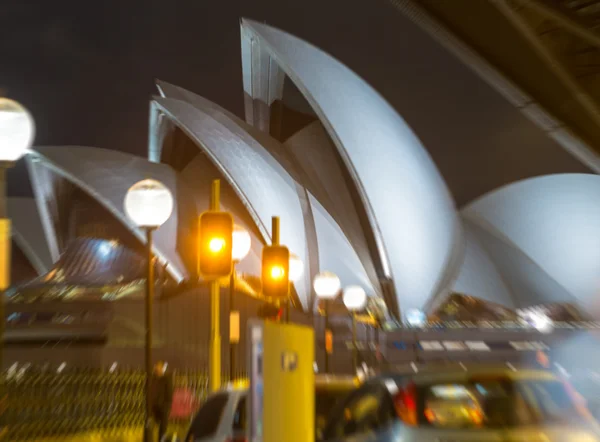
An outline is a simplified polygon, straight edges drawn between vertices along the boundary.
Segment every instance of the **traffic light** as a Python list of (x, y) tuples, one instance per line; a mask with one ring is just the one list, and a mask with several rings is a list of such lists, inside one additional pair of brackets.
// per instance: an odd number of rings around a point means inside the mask
[(287, 298), (289, 291), (289, 251), (287, 247), (278, 245), (276, 246), (264, 246), (262, 253), (262, 290), (264, 296), (275, 298)]
[(199, 273), (206, 278), (215, 278), (228, 276), (232, 270), (232, 250), (233, 218), (228, 212), (208, 211), (201, 214), (199, 224)]

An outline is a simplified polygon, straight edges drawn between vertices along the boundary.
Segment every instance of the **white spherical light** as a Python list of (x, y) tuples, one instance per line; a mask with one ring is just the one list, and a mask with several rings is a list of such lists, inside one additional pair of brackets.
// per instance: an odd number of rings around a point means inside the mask
[(422, 311), (418, 309), (409, 309), (406, 313), (406, 321), (410, 327), (421, 327), (426, 324), (427, 320), (426, 314)]
[(243, 260), (248, 254), (250, 250), (251, 246), (251, 237), (248, 231), (244, 228), (236, 224), (234, 226), (232, 238), (232, 259), (237, 262)]
[(15, 101), (5, 98), (0, 98), (0, 161), (14, 162), (23, 156), (31, 146), (34, 138), (35, 128), (34, 122), (30, 113), (21, 105)]
[(128, 191), (125, 198), (124, 205), (125, 211), (127, 215), (137, 226), (145, 228), (157, 228), (166, 222), (172, 213), (174, 204), (172, 194), (166, 186), (157, 180), (149, 179), (145, 179), (134, 184)]
[(367, 303), (367, 296), (365, 291), (362, 287), (358, 286), (349, 286), (344, 289), (343, 298), (344, 304), (348, 310), (354, 311), (363, 309)]
[(328, 271), (323, 271), (318, 274), (315, 278), (313, 283), (313, 287), (316, 293), (319, 298), (328, 299), (333, 299), (338, 294), (341, 287), (341, 283), (339, 277), (333, 273)]
[(299, 281), (302, 276), (304, 272), (304, 265), (302, 261), (298, 256), (294, 254), (290, 254), (289, 265), (289, 279), (293, 282)]

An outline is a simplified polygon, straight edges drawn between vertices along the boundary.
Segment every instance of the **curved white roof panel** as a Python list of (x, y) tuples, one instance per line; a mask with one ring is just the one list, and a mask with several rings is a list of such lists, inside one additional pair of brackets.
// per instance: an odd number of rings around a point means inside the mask
[[(44, 186), (44, 181), (38, 180), (38, 172), (49, 169), (76, 185), (96, 200), (126, 226), (141, 242), (145, 243), (145, 233), (132, 223), (124, 212), (123, 202), (126, 192), (135, 182), (147, 178), (156, 178), (168, 187), (176, 199), (179, 191), (175, 172), (169, 166), (152, 163), (145, 159), (113, 150), (76, 146), (67, 147), (45, 147), (31, 152), (27, 157), (32, 177), (33, 188), (39, 207), (45, 206), (48, 199), (52, 197), (51, 190)], [(174, 209), (173, 213), (167, 222), (157, 230), (154, 236), (154, 252), (161, 261), (168, 263), (167, 271), (178, 281), (186, 278), (188, 273), (175, 248), (178, 225), (178, 210)], [(46, 219), (46, 237), (52, 240), (53, 230)]]
[(41, 275), (49, 271), (52, 267), (53, 261), (44, 232), (42, 221), (36, 202), (33, 198), (7, 198), (7, 207), (11, 222), (12, 235), (16, 243), (27, 257), (36, 271)]
[(463, 224), (464, 237), (466, 244), (464, 261), (457, 279), (454, 283), (454, 291), (460, 293), (475, 296), (486, 301), (500, 304), (512, 309), (518, 306), (512, 296), (510, 289), (499, 270), (496, 266), (493, 258), (482, 243), (474, 226), (472, 226), (466, 220)]
[(366, 272), (356, 252), (339, 226), (331, 216), (317, 200), (311, 194), (310, 200), (315, 221), (316, 231), (318, 242), (319, 258), (319, 262), (321, 270), (331, 271), (339, 276), (342, 286), (359, 285), (364, 288), (368, 295), (372, 296), (376, 294), (373, 285)]
[(522, 294), (513, 288), (513, 294), (517, 295), (517, 305), (556, 302), (577, 302), (586, 307), (593, 306), (600, 292), (600, 179), (599, 175), (577, 174), (563, 174), (533, 178), (512, 184), (490, 193), (472, 203), (462, 211), (464, 218), (488, 238), (483, 238), (483, 244), (508, 284), (519, 284)]
[[(270, 238), (270, 225), (272, 216), (280, 216), (281, 222), (280, 241), (305, 262), (308, 262), (306, 250), (306, 237), (304, 227), (304, 217), (297, 190), (297, 184), (280, 164), (251, 136), (231, 120), (222, 119), (218, 121), (207, 113), (186, 102), (163, 98), (156, 98), (153, 103), (159, 111), (174, 121), (193, 140), (204, 150), (238, 194), (264, 237)], [(310, 293), (310, 284), (306, 281), (295, 284), (304, 307), (307, 307)], [(160, 160), (160, 152), (154, 151), (150, 154), (153, 161)]]
[[(242, 39), (253, 41), (251, 45), (243, 45), (243, 66), (247, 70), (253, 64), (247, 59), (253, 57), (244, 48), (253, 47), (254, 42), (271, 55), (272, 63), (278, 64), (303, 94), (316, 112), (336, 146), (358, 189), (373, 231), (376, 237), (386, 276), (392, 278), (401, 310), (422, 307), (432, 295), (446, 288), (439, 285), (447, 278), (448, 265), (453, 259), (459, 226), (453, 202), (443, 181), (423, 146), (403, 120), (385, 100), (363, 80), (339, 62), (315, 47), (282, 31), (252, 21), (242, 20)], [(245, 80), (245, 92), (253, 97), (253, 85)], [(244, 78), (253, 81), (249, 72), (244, 72)]]
[[(333, 146), (322, 125), (319, 121), (315, 121), (286, 140), (283, 146), (292, 156), (298, 167), (302, 172), (303, 183), (322, 207), (313, 205), (313, 213), (325, 209), (337, 223), (352, 245), (353, 249), (360, 259), (360, 263), (368, 275), (369, 286), (376, 286), (376, 291), (381, 292), (377, 271), (378, 266), (374, 262), (366, 235), (357, 210), (357, 205), (349, 188), (344, 176), (344, 167), (340, 162)], [(319, 239), (319, 249), (324, 247)]]

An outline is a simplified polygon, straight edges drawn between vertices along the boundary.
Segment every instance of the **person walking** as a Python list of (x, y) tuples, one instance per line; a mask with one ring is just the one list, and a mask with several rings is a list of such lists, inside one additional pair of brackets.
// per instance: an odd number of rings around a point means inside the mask
[(171, 375), (167, 373), (167, 364), (162, 361), (158, 361), (154, 367), (154, 371), (151, 383), (151, 394), (152, 416), (159, 429), (158, 440), (162, 441), (167, 430), (171, 409), (173, 393), (173, 385)]

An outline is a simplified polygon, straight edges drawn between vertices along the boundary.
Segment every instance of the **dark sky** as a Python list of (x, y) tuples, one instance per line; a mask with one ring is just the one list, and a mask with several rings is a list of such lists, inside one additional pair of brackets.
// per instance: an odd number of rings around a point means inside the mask
[[(378, 57), (391, 47), (385, 29), (395, 23), (388, 16), (396, 14), (384, 0), (215, 0), (105, 0), (97, 2), (74, 0), (3, 0), (0, 12), (0, 87), (9, 97), (19, 100), (32, 111), (37, 125), (36, 145), (87, 145), (120, 150), (142, 155), (146, 152), (148, 100), (155, 93), (154, 78), (159, 78), (186, 88), (216, 102), (242, 117), (242, 97), (239, 17), (244, 16), (282, 28), (318, 45), (343, 60), (361, 74), (375, 75), (384, 68), (385, 57)], [(14, 180), (24, 169), (19, 167), (12, 175), (10, 194), (21, 194), (22, 180)]]

